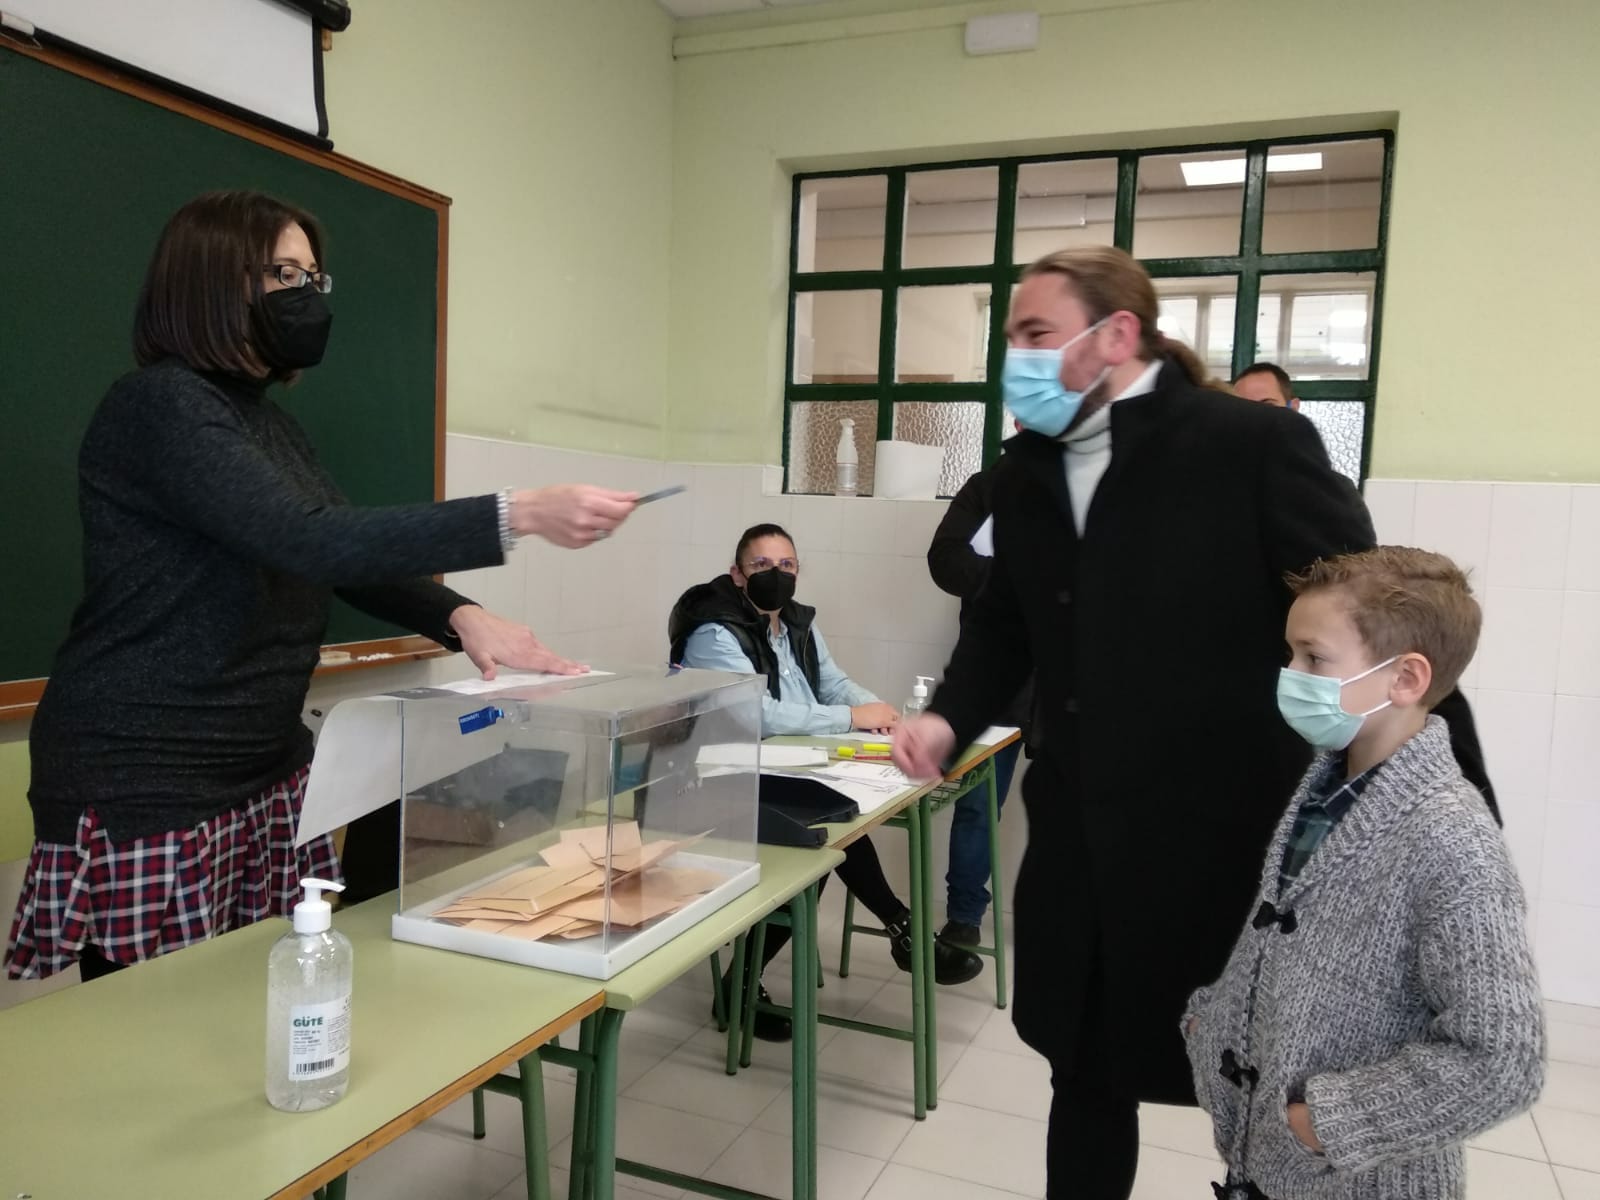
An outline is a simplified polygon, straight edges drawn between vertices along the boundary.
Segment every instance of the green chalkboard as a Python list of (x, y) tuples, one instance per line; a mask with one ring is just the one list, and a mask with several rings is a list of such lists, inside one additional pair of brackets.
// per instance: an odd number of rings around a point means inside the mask
[[(435, 499), (442, 451), (441, 299), (448, 201), (339, 157), (293, 145), (71, 59), (0, 48), (0, 595), (0, 705), (29, 697), (38, 687), (15, 684), (45, 676), (82, 591), (75, 455), (87, 420), (112, 381), (134, 367), (129, 336), (138, 288), (162, 224), (186, 201), (208, 190), (251, 187), (284, 197), (317, 215), (326, 228), (323, 267), (335, 276), (333, 334), (326, 360), (282, 397), (306, 427), (324, 462), (354, 503), (386, 504)], [(329, 643), (390, 638), (403, 632), (340, 605), (328, 634)]]

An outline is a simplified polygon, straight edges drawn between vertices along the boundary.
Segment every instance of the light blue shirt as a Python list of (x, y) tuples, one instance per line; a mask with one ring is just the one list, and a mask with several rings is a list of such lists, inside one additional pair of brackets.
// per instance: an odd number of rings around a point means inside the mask
[[(768, 639), (775, 652), (779, 668), (780, 699), (775, 699), (766, 691), (762, 700), (763, 736), (847, 733), (851, 728), (851, 707), (878, 702), (877, 697), (847, 677), (835, 662), (815, 624), (810, 632), (815, 641), (819, 668), (819, 687), (814, 693), (791, 648), (786, 625), (775, 635), (768, 626)], [(682, 657), (684, 667), (760, 674), (757, 664), (751, 662), (732, 633), (718, 623), (701, 624), (688, 638)]]

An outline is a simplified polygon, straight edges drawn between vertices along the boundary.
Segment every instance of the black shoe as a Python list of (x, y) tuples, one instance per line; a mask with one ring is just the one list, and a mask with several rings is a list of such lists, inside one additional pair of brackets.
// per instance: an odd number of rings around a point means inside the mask
[(978, 925), (949, 920), (937, 936), (939, 941), (948, 945), (959, 947), (975, 947), (981, 945), (981, 931)]
[[(982, 971), (982, 959), (969, 951), (936, 940), (934, 944), (934, 969), (936, 982), (941, 985), (961, 984), (974, 978)], [(901, 970), (910, 971), (912, 963), (912, 943), (909, 911), (904, 911), (901, 916), (887, 925), (892, 957)]]
[[(755, 1038), (769, 1042), (787, 1042), (793, 1039), (792, 1020), (780, 1014), (758, 1010), (754, 1016), (753, 1031)], [(723, 995), (731, 1014), (731, 981), (729, 975), (725, 975), (722, 981)], [(764, 986), (758, 985), (758, 1001), (771, 1004), (771, 998)], [(716, 1008), (714, 1003), (712, 1011), (715, 1016)]]

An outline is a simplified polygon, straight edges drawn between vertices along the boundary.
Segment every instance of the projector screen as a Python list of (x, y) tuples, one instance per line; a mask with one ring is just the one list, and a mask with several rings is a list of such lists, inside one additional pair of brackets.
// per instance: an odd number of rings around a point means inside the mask
[(42, 39), (65, 43), (309, 136), (325, 140), (329, 134), (322, 93), (320, 36), (307, 12), (276, 0), (0, 0), (0, 10), (31, 23)]

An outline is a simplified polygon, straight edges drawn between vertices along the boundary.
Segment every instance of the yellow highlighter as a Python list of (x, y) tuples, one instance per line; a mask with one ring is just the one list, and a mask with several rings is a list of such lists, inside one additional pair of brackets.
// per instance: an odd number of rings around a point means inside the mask
[(885, 743), (867, 743), (858, 747), (846, 745), (837, 746), (834, 751), (835, 756), (842, 759), (878, 759), (888, 757), (892, 751), (892, 745)]

